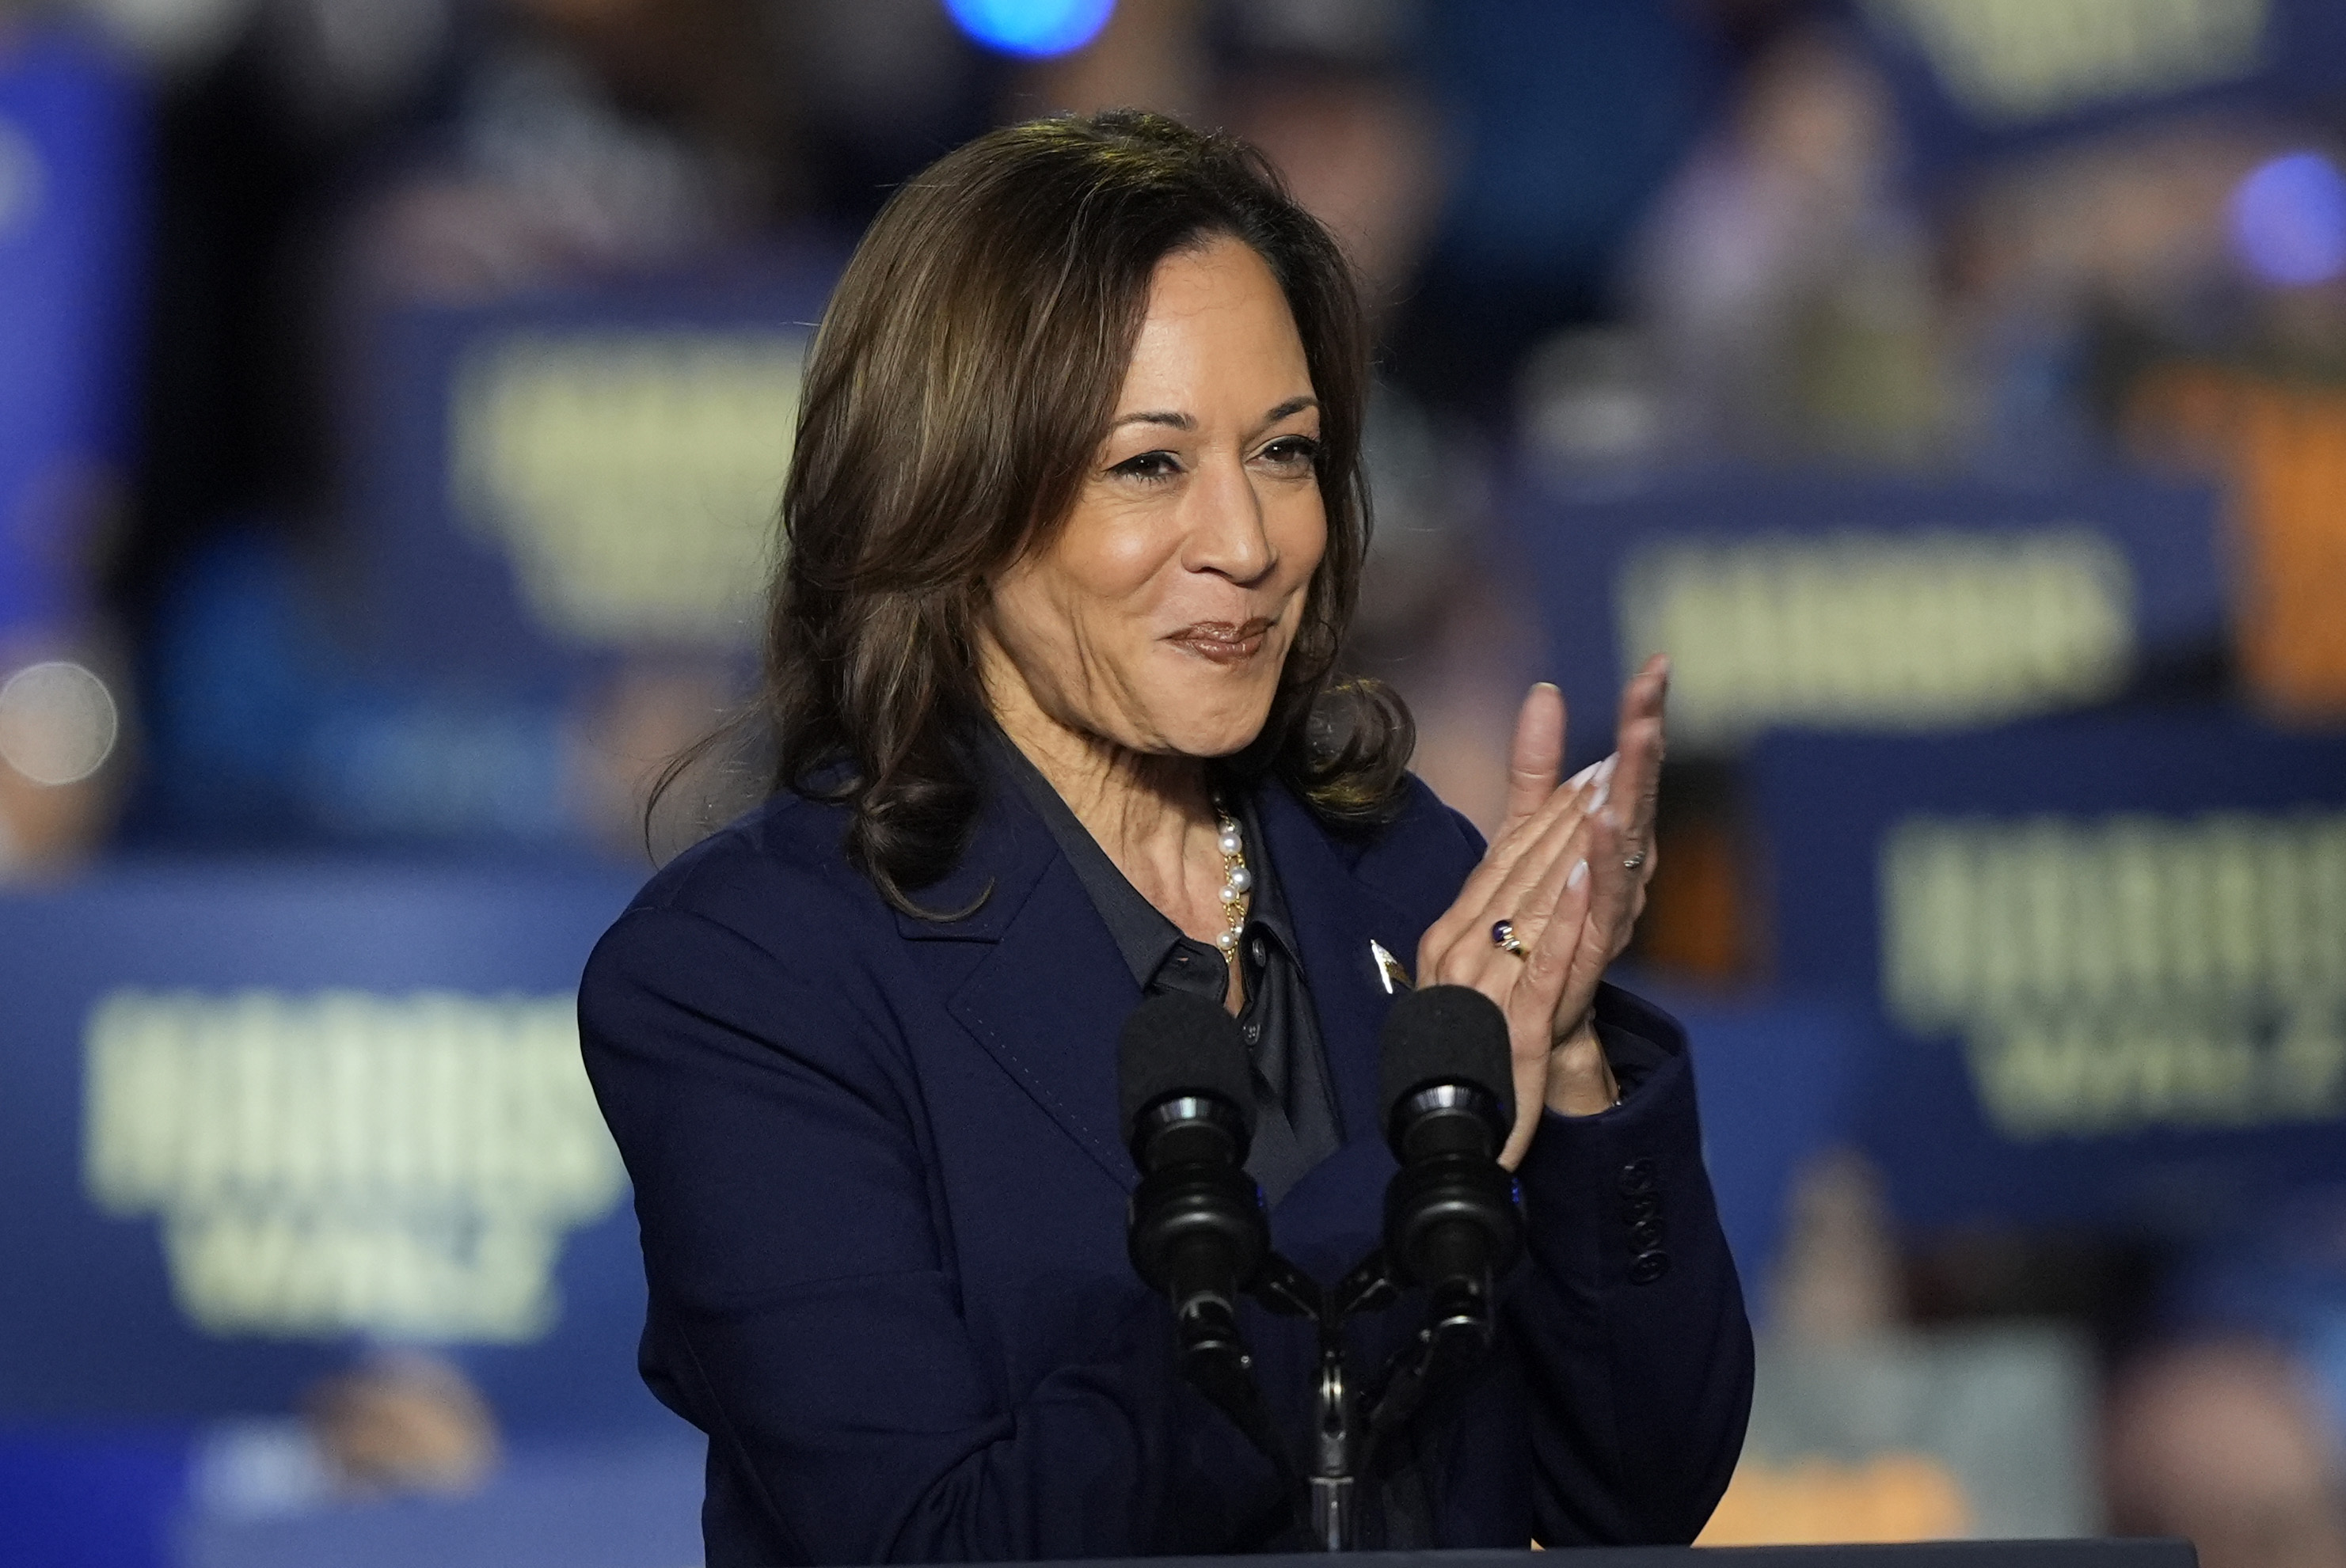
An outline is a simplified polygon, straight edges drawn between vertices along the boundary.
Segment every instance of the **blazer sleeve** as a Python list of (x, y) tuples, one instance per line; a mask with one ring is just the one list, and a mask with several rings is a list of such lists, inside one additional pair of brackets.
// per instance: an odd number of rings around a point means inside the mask
[(1661, 1058), (1616, 1108), (1588, 1117), (1546, 1115), (1518, 1172), (1528, 1223), (1528, 1261), (1506, 1299), (1507, 1328), (1530, 1394), (1535, 1534), (1545, 1545), (1691, 1543), (1724, 1492), (1740, 1451), (1752, 1395), (1753, 1348), (1740, 1291), (1703, 1164), (1691, 1061), (1679, 1026), (1661, 1013), (1608, 984), (1599, 992), (1596, 1022), (1607, 1044), (1627, 1034)]
[(589, 1075), (633, 1179), (652, 1301), (645, 1359), (657, 1392), (710, 1435), (712, 1495), (722, 1488), (766, 1530), (742, 1560), (830, 1563), (1090, 1557), (1229, 1549), (1281, 1501), (1270, 1470), (1177, 1375), (1160, 1302), (1137, 1294), (1058, 1369), (1014, 1400), (971, 1337), (936, 1217), (943, 1202), (920, 1145), (917, 1088), (886, 1016), (860, 1016), (853, 986), (806, 978), (822, 963), (786, 962), (727, 926), (684, 909), (638, 907), (599, 946), (581, 985), (580, 1028)]

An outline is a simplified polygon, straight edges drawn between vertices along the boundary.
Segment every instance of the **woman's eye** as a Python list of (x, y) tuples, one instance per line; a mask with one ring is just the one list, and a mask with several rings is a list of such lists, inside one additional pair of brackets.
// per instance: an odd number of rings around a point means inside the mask
[(1160, 481), (1174, 477), (1178, 472), (1178, 464), (1171, 453), (1160, 451), (1141, 453), (1114, 465), (1110, 471), (1114, 474), (1150, 481)]
[(1280, 438), (1263, 449), (1263, 457), (1277, 466), (1298, 469), (1310, 466), (1316, 461), (1321, 448), (1319, 441), (1311, 437), (1297, 435)]

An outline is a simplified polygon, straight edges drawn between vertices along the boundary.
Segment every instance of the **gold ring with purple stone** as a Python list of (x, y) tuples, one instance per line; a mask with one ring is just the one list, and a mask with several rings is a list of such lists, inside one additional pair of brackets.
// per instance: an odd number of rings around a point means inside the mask
[(1491, 934), (1494, 944), (1498, 949), (1519, 958), (1523, 957), (1526, 951), (1525, 945), (1515, 934), (1513, 921), (1502, 918), (1492, 926)]

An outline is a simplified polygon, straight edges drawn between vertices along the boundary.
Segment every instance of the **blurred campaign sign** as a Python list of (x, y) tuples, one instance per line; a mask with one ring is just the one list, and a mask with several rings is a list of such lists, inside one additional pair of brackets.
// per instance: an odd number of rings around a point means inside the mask
[(518, 1427), (605, 1428), (661, 1419), (632, 1370), (644, 1289), (623, 1172), (584, 1079), (575, 1026), (575, 983), (594, 939), (627, 900), (629, 880), (603, 870), (253, 866), (114, 871), (67, 888), (0, 897), (0, 943), (11, 975), (10, 1037), (0, 1061), (0, 1243), (11, 1263), (0, 1276), (0, 1419), (190, 1419), (290, 1407), (307, 1382), (368, 1345), (437, 1346), (457, 1358), (503, 1418)]
[(1779, 974), (1788, 984), (1841, 993), (1871, 1009), (1876, 1036), (1866, 1061), (1857, 1122), (1904, 1217), (1924, 1225), (1979, 1217), (2196, 1227), (2273, 1187), (2346, 1175), (2346, 737), (2279, 734), (2236, 717), (2155, 715), (2052, 720), (1945, 738), (1844, 737), (1788, 732), (1770, 737), (1754, 756)]
[(555, 679), (624, 649), (731, 656), (755, 650), (782, 484), (789, 467), (804, 354), (837, 268), (811, 252), (780, 259), (752, 280), (633, 285), (537, 295), (484, 304), (413, 308), (379, 323), (362, 462), (368, 586), (380, 650), (398, 665), (423, 675), (514, 681)]
[(0, 638), (68, 636), (87, 607), (89, 557), (131, 412), (131, 341), (146, 154), (143, 95), (129, 66), (75, 30), (13, 22), (0, 32)]
[(1991, 723), (2106, 701), (2163, 661), (2214, 649), (2223, 636), (2225, 605), (2215, 556), (2215, 493), (2201, 485), (2116, 473), (2056, 486), (2022, 487), (1975, 482), (1768, 476), (1697, 480), (1626, 491), (1532, 490), (1517, 511), (1518, 530), (1538, 569), (1554, 672), (1578, 716), (1576, 751), (1602, 753), (1621, 681), (1652, 652), (1673, 657), (1673, 742), (1694, 752), (1731, 752), (1770, 725), (1914, 732)]
[(2346, 64), (2346, 14), (2331, 0), (1862, 0), (1858, 9), (1876, 56), (1890, 79), (1912, 148), (1924, 169), (1940, 169), (2112, 128), (2150, 116), (2224, 107), (2271, 109), (2318, 103), (2331, 96)]

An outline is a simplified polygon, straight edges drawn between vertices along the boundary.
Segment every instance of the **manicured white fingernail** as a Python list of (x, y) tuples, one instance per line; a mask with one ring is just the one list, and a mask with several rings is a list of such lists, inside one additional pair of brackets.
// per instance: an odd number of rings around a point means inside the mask
[(1567, 788), (1576, 790), (1586, 786), (1590, 782), (1603, 764), (1599, 762), (1591, 764), (1576, 773), (1567, 782)]
[(1588, 871), (1588, 862), (1584, 859), (1576, 861), (1568, 874), (1566, 885), (1568, 890), (1576, 890), (1586, 878)]
[(1609, 789), (1618, 759), (1617, 753), (1609, 755), (1597, 765), (1597, 788), (1588, 808), (1592, 813), (1601, 809), (1609, 799)]

